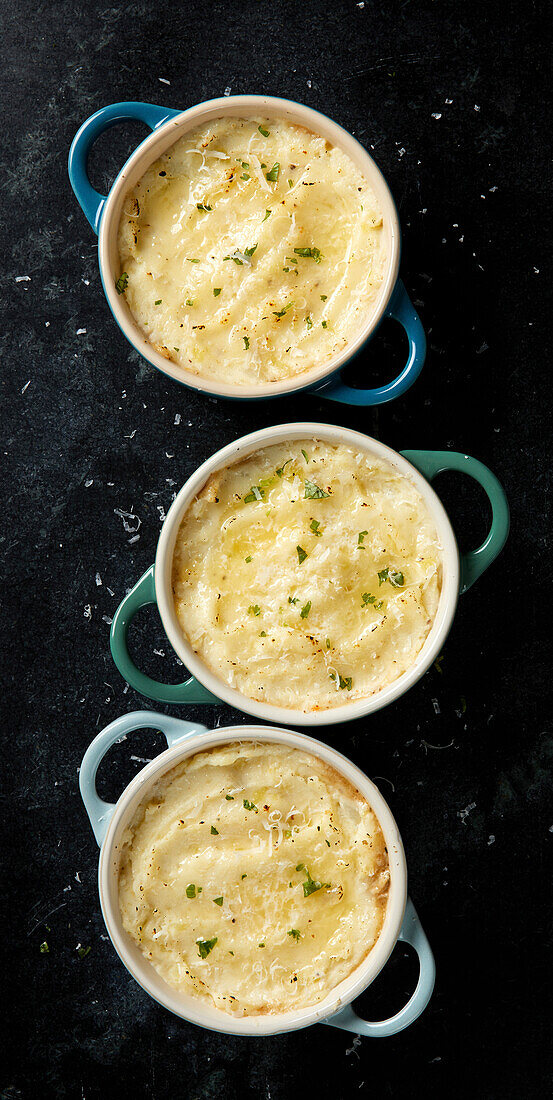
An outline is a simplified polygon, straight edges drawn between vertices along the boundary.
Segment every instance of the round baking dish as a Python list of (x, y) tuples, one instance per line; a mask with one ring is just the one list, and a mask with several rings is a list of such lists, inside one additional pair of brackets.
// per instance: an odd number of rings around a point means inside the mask
[[(269, 427), (238, 439), (219, 451), (199, 467), (181, 489), (168, 512), (159, 537), (155, 563), (142, 577), (121, 603), (112, 622), (110, 640), (113, 658), (123, 678), (145, 696), (160, 702), (224, 702), (255, 717), (272, 723), (317, 726), (360, 718), (383, 708), (412, 687), (439, 655), (454, 618), (459, 592), (465, 592), (495, 558), (504, 545), (509, 529), (509, 512), (505, 494), (495, 475), (483, 464), (467, 455), (448, 451), (405, 451), (400, 454), (372, 438), (341, 427), (314, 423), (296, 423)], [(276, 706), (250, 699), (212, 672), (195, 652), (183, 633), (175, 614), (171, 582), (171, 567), (176, 538), (183, 514), (213, 472), (226, 467), (267, 445), (312, 437), (332, 444), (343, 444), (385, 460), (415, 484), (433, 517), (443, 550), (443, 578), (437, 613), (431, 630), (413, 664), (393, 682), (375, 694), (331, 709), (307, 712)], [(452, 526), (443, 506), (428, 481), (443, 470), (456, 470), (470, 475), (484, 488), (492, 508), (492, 523), (484, 543), (477, 549), (460, 555)], [(139, 609), (148, 604), (157, 604), (164, 629), (173, 648), (192, 676), (183, 683), (164, 685), (145, 675), (134, 664), (128, 652), (127, 637), (130, 622)]]
[[(212, 1030), (234, 1034), (257, 1036), (287, 1032), (319, 1023), (326, 1023), (364, 1036), (383, 1037), (395, 1034), (408, 1026), (422, 1013), (432, 994), (435, 976), (433, 955), (412, 903), (407, 897), (407, 871), (404, 850), (395, 820), (382, 795), (366, 775), (344, 756), (313, 738), (287, 729), (244, 725), (208, 730), (202, 726), (161, 714), (141, 710), (118, 718), (98, 735), (87, 750), (80, 769), (80, 790), (100, 851), (98, 883), (101, 907), (107, 930), (117, 953), (133, 977), (151, 997), (182, 1019)], [(176, 992), (162, 979), (123, 928), (118, 901), (119, 845), (138, 805), (164, 773), (194, 753), (233, 741), (269, 742), (296, 747), (312, 754), (331, 766), (357, 788), (370, 804), (381, 826), (388, 852), (390, 872), (390, 888), (383, 928), (375, 945), (361, 964), (317, 1005), (294, 1012), (236, 1018), (189, 995)], [(365, 1021), (356, 1014), (352, 1003), (371, 983), (387, 962), (398, 940), (410, 943), (418, 953), (420, 969), (417, 987), (407, 1004), (391, 1018), (377, 1022)], [(102, 802), (96, 791), (96, 775), (99, 764), (111, 746), (131, 732), (143, 728), (157, 728), (164, 734), (169, 747), (140, 771), (124, 791), (115, 805)]]
[[(397, 211), (388, 185), (373, 159), (355, 138), (325, 115), (299, 103), (269, 96), (244, 95), (214, 99), (194, 106), (183, 112), (140, 102), (117, 103), (104, 107), (85, 121), (74, 138), (69, 155), (69, 177), (76, 196), (90, 224), (99, 237), (98, 252), (102, 283), (111, 310), (121, 330), (135, 349), (153, 366), (175, 380), (198, 391), (234, 399), (260, 399), (311, 389), (332, 400), (355, 405), (376, 405), (399, 397), (411, 386), (422, 369), (426, 352), (426, 340), (420, 320), (398, 275), (400, 259), (401, 237)], [(149, 166), (184, 134), (200, 124), (222, 116), (253, 116), (287, 119), (313, 131), (345, 151), (370, 183), (382, 209), (388, 259), (385, 276), (374, 306), (346, 348), (323, 365), (282, 381), (239, 386), (201, 377), (164, 358), (149, 342), (136, 324), (123, 295), (117, 293), (115, 286), (119, 273), (117, 238), (119, 221), (125, 195), (141, 178)], [(341, 371), (364, 346), (385, 316), (392, 317), (401, 323), (408, 337), (409, 347), (407, 363), (398, 376), (386, 385), (363, 389), (352, 388), (342, 381)], [(129, 158), (105, 197), (95, 191), (87, 176), (87, 157), (93, 142), (109, 127), (132, 119), (146, 123), (153, 130)]]

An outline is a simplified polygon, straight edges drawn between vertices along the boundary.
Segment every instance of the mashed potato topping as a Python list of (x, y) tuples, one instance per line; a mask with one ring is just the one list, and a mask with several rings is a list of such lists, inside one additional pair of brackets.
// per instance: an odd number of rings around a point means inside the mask
[(317, 1004), (361, 963), (378, 939), (384, 919), (390, 878), (387, 851), (379, 824), (367, 800), (332, 767), (302, 750), (275, 743), (241, 742), (197, 753), (165, 774), (138, 809), (120, 844), (119, 900), (124, 928), (171, 987), (198, 997), (227, 1012), (243, 1016), (285, 1011)]
[(115, 284), (150, 343), (166, 358), (201, 376), (240, 385), (283, 380), (324, 364), (347, 345), (376, 306), (386, 261), (381, 212), (372, 189), (348, 156), (316, 134), (289, 121), (223, 117), (203, 125), (184, 135), (150, 167), (124, 201), (118, 236), (120, 275)]
[(434, 522), (422, 497), (411, 481), (387, 462), (347, 446), (308, 439), (269, 446), (212, 475), (183, 516), (174, 551), (172, 577), (175, 610), (184, 635), (205, 664), (231, 686), (250, 699), (307, 712), (331, 708), (370, 696), (395, 680), (411, 666), (429, 634), (438, 606), (442, 572), (442, 552)]

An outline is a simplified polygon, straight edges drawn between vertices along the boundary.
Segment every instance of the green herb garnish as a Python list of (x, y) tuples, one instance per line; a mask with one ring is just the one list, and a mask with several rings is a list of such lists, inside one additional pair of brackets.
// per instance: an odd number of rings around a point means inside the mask
[(121, 295), (127, 289), (129, 277), (127, 272), (122, 272), (118, 279), (116, 280), (115, 284), (115, 288), (118, 294)]
[(265, 630), (261, 631), (259, 636), (262, 637), (267, 637), (267, 634)]
[(197, 203), (199, 204), (196, 204), (198, 210), (207, 212), (212, 210), (212, 207), (208, 205)]
[(296, 942), (299, 941), (301, 934), (298, 929), (291, 929), (286, 933), (293, 938)]
[[(243, 799), (243, 805), (246, 810), (251, 811), (258, 812), (258, 809), (255, 804), (247, 799)], [(243, 875), (242, 878), (247, 877)]]
[(306, 318), (306, 322), (307, 328), (308, 330), (312, 328), (313, 327), (313, 323), (310, 316), (307, 316)]
[(217, 905), (221, 907), (223, 904), (223, 896), (213, 899), (213, 902)]
[(87, 957), (91, 950), (91, 946), (90, 945), (86, 947), (80, 946), (77, 950), (78, 956), (82, 959)]
[(218, 941), (218, 937), (214, 937), (209, 940), (202, 938), (197, 939), (196, 942), (198, 948), (199, 958), (205, 959), (211, 952)]
[(329, 649), (331, 648), (331, 643), (329, 638), (327, 636), (326, 641), (326, 648)]
[(365, 607), (371, 604), (374, 604), (376, 600), (376, 596), (372, 595), (368, 592), (362, 593), (362, 607)]
[(195, 258), (187, 258), (188, 262), (194, 263), (198, 263), (200, 262), (199, 259)]
[(264, 490), (259, 486), (252, 486), (249, 493), (243, 498), (245, 503), (248, 503), (256, 501), (262, 501), (265, 496)]
[(325, 320), (326, 321), (322, 321), (322, 327), (326, 329), (327, 327), (327, 321)]
[(305, 870), (307, 877), (307, 881), (302, 884), (303, 886), (304, 897), (308, 897), (313, 893), (325, 887), (329, 887), (330, 884), (326, 883), (321, 883), (312, 879), (309, 870), (301, 864), (295, 869)]
[(245, 350), (248, 350), (250, 345), (249, 337), (245, 336), (243, 338)]
[(307, 617), (311, 608), (311, 601), (308, 601), (301, 610), (300, 615), (302, 619), (308, 618)]
[(186, 890), (186, 895), (190, 900), (196, 897), (196, 885), (192, 883), (187, 885)]
[(288, 187), (291, 188), (292, 188), (293, 184), (293, 181), (290, 179), (288, 179)]
[(299, 256), (303, 258), (313, 258), (316, 263), (320, 263), (321, 257), (322, 259), (322, 254), (318, 248), (314, 247), (307, 248), (301, 247), (303, 248), (294, 248), (294, 253)]
[(319, 529), (321, 523), (313, 518), (310, 525), (310, 529), (315, 536), (321, 536), (322, 534)]
[(327, 299), (327, 295), (320, 295), (320, 297), (322, 301), (326, 301)]
[(322, 499), (330, 496), (330, 493), (325, 491), (315, 484), (306, 479), (305, 484), (305, 490), (304, 499)]
[(261, 126), (260, 124), (258, 127), (259, 132), (265, 137), (269, 137), (269, 131)]
[(280, 311), (272, 311), (275, 316), (279, 318), (285, 315), (287, 311), (291, 309), (294, 303), (291, 301)]
[(251, 258), (256, 250), (258, 246), (258, 244), (257, 243), (252, 246), (244, 250), (244, 255), (247, 257)]
[(288, 599), (288, 603), (294, 605), (299, 602), (299, 598), (289, 596)]
[(252, 561), (252, 557), (253, 556), (249, 555), (244, 559), (246, 563), (250, 563)]
[(190, 307), (194, 305), (194, 299), (190, 299), (186, 300), (186, 305)]
[(234, 796), (228, 794), (226, 795), (225, 796), (226, 800), (234, 800)]
[(301, 452), (305, 460), (306, 464), (310, 461), (309, 460), (307, 453), (302, 447)]
[(156, 300), (154, 304), (157, 306), (157, 305), (162, 304), (162, 300), (160, 299), (158, 300)]
[(272, 212), (271, 209), (266, 209), (265, 216), (263, 220), (263, 222), (268, 219)]
[(390, 570), (387, 566), (384, 570), (378, 572), (379, 586), (387, 580), (394, 587), (400, 587), (404, 585), (404, 576), (402, 572)]
[(250, 605), (247, 612), (255, 617), (258, 617), (261, 613), (261, 608), (257, 604), (255, 605)]
[(220, 295), (221, 291), (222, 288), (214, 288), (213, 291), (214, 296), (216, 297)]
[(41, 954), (45, 954), (49, 953), (49, 946), (47, 942), (48, 941), (43, 941), (40, 945), (39, 949)]
[(292, 459), (288, 459), (283, 465), (282, 467), (278, 468), (277, 468), (276, 472), (277, 476), (281, 478), (283, 475), (284, 470), (287, 464), (288, 465), (291, 461), (292, 463)]
[(241, 875), (241, 880), (244, 880), (247, 876), (247, 874), (245, 873)]
[(266, 179), (270, 182), (277, 182), (279, 174), (280, 168), (280, 164), (277, 161), (266, 175)]
[(308, 556), (306, 552), (302, 547), (298, 545), (296, 549), (297, 549), (298, 558), (299, 564), (302, 564), (306, 558)]
[(211, 826), (211, 830), (210, 830), (212, 835), (219, 835), (219, 831), (212, 825)]
[(250, 179), (250, 175), (247, 173), (243, 173), (240, 178), (243, 180), (248, 180)]
[(364, 538), (368, 533), (367, 529), (366, 531), (359, 532), (358, 535), (358, 546), (362, 546), (364, 542)]

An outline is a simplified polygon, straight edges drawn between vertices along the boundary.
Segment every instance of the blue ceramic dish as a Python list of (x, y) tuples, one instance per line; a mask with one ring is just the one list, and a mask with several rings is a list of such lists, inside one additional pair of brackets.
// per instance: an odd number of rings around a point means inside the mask
[[(69, 177), (76, 196), (90, 224), (99, 237), (99, 265), (105, 294), (113, 314), (121, 330), (133, 346), (148, 362), (168, 376), (193, 389), (214, 395), (238, 399), (261, 399), (309, 389), (337, 402), (365, 406), (381, 404), (404, 394), (417, 378), (425, 361), (426, 339), (420, 320), (399, 277), (401, 235), (397, 211), (386, 181), (373, 159), (354, 137), (326, 116), (303, 105), (283, 99), (263, 96), (234, 96), (207, 101), (183, 112), (140, 102), (117, 103), (104, 107), (83, 123), (73, 141), (69, 156)], [(134, 321), (123, 294), (116, 293), (115, 284), (120, 272), (117, 245), (118, 226), (125, 196), (144, 174), (148, 167), (190, 129), (224, 115), (284, 118), (312, 130), (346, 152), (367, 179), (379, 201), (383, 216), (387, 261), (386, 273), (376, 303), (359, 332), (342, 351), (322, 366), (281, 381), (239, 386), (201, 377), (166, 359), (151, 345)], [(351, 388), (342, 378), (342, 370), (366, 345), (384, 317), (394, 318), (404, 327), (409, 345), (407, 362), (398, 376), (384, 386), (361, 389)], [(138, 147), (121, 170), (107, 196), (101, 195), (92, 186), (87, 175), (87, 158), (93, 143), (109, 126), (130, 120), (141, 120), (153, 131)]]

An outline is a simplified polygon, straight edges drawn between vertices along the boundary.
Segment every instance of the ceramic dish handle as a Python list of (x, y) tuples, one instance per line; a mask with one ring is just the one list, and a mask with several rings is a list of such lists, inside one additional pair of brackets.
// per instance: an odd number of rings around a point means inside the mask
[(146, 728), (157, 728), (163, 733), (169, 748), (178, 743), (186, 737), (198, 732), (206, 732), (206, 727), (158, 713), (146, 711), (140, 711), (121, 716), (101, 731), (92, 742), (86, 752), (81, 765), (79, 777), (80, 792), (98, 844), (102, 845), (112, 816), (115, 809), (115, 804), (107, 803), (100, 798), (96, 789), (96, 778), (98, 767), (112, 745), (125, 737), (127, 733)]
[(460, 593), (466, 592), (498, 555), (506, 542), (510, 525), (509, 508), (505, 492), (495, 475), (483, 463), (463, 453), (443, 451), (407, 450), (400, 453), (409, 461), (430, 481), (440, 473), (446, 471), (456, 471), (468, 474), (481, 485), (489, 499), (492, 510), (492, 521), (488, 535), (479, 548), (460, 555)]
[(129, 654), (127, 641), (129, 627), (133, 618), (142, 607), (156, 604), (154, 569), (152, 565), (123, 600), (116, 611), (111, 627), (110, 640), (111, 652), (115, 663), (123, 678), (134, 688), (147, 697), (162, 702), (216, 703), (220, 704), (220, 700), (201, 685), (194, 677), (190, 677), (185, 681), (178, 684), (163, 684), (141, 672), (134, 664)]
[(106, 198), (93, 188), (88, 178), (87, 165), (89, 151), (96, 140), (108, 127), (130, 120), (138, 120), (143, 122), (153, 130), (181, 112), (172, 109), (141, 102), (124, 102), (109, 105), (99, 110), (83, 123), (74, 138), (69, 153), (68, 169), (71, 185), (78, 201), (95, 233), (98, 233), (100, 219)]
[(402, 926), (398, 939), (413, 946), (419, 958), (419, 977), (415, 991), (405, 1006), (391, 1018), (376, 1022), (367, 1021), (358, 1016), (350, 1004), (332, 1017), (322, 1022), (362, 1036), (381, 1038), (392, 1036), (410, 1026), (422, 1013), (430, 1000), (435, 985), (435, 964), (433, 954), (412, 902), (408, 899)]
[(343, 381), (340, 372), (338, 381), (332, 382), (323, 389), (316, 390), (320, 396), (343, 403), (360, 406), (378, 405), (395, 399), (407, 391), (419, 375), (425, 360), (426, 352), (426, 337), (419, 317), (409, 297), (402, 281), (398, 279), (384, 316), (397, 320), (404, 327), (409, 343), (409, 356), (405, 367), (393, 381), (383, 386), (367, 389), (357, 389), (349, 386)]

